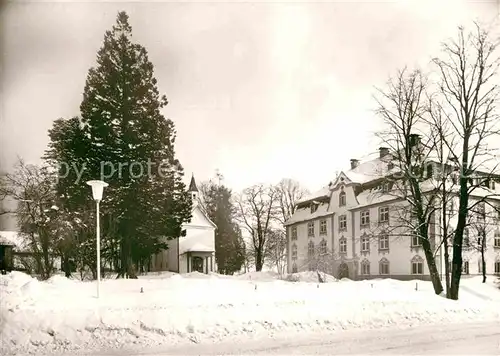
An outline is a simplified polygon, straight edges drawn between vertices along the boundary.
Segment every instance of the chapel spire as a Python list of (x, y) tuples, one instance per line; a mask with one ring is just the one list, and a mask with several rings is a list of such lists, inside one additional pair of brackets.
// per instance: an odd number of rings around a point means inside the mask
[(195, 181), (194, 174), (192, 174), (192, 177), (190, 182), (188, 191), (194, 203), (197, 199), (199, 190), (198, 189)]

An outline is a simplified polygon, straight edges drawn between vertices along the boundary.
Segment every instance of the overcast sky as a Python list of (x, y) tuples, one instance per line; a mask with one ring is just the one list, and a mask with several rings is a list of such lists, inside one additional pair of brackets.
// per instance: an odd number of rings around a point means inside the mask
[(349, 158), (361, 158), (377, 150), (377, 142), (371, 138), (379, 126), (372, 112), (374, 86), (383, 86), (388, 75), (404, 65), (425, 64), (430, 56), (437, 53), (440, 41), (456, 33), (456, 26), (479, 17), (488, 21), (499, 14), (497, 1), (435, 0), (431, 1), (367, 2), (294, 3), (290, 2), (203, 3), (138, 1), (128, 3), (108, 1), (11, 2), (2, 8), (0, 23), (2, 37), (0, 112), (0, 156), (3, 168), (11, 166), (19, 155), (31, 162), (37, 162), (48, 142), (47, 131), (55, 118), (77, 116), (88, 69), (93, 66), (105, 32), (113, 26), (118, 11), (125, 10), (129, 14), (135, 40), (145, 46), (154, 65), (160, 91), (166, 94), (170, 102), (163, 113), (175, 122), (178, 133), (176, 150), (188, 176), (193, 172), (200, 181), (211, 177), (216, 167), (221, 170), (228, 185), (237, 190), (258, 182), (276, 182), (284, 176), (296, 179), (312, 190), (318, 189), (334, 177), (335, 172), (349, 167)]

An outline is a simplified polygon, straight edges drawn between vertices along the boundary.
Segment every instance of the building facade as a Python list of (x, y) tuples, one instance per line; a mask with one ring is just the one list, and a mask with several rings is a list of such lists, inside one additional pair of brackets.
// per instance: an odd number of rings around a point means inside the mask
[(189, 187), (189, 192), (193, 203), (192, 210), (192, 217), (190, 222), (184, 224), (182, 228), (185, 233), (184, 236), (168, 241), (168, 249), (160, 251), (157, 255), (153, 256), (151, 263), (150, 270), (155, 272), (164, 271), (183, 273), (195, 272), (208, 273), (216, 271), (215, 254), (215, 232), (216, 226), (207, 215), (199, 203), (198, 189), (193, 175)]
[[(352, 159), (350, 169), (342, 172), (326, 187), (298, 202), (295, 213), (285, 224), (288, 242), (287, 249), (288, 273), (320, 269), (339, 278), (345, 277), (353, 279), (390, 278), (405, 280), (430, 278), (420, 237), (412, 232), (409, 214), (411, 210), (409, 203), (397, 194), (386, 178), (395, 168), (392, 156), (387, 148), (380, 148), (376, 158), (362, 163)], [(475, 189), (469, 200), (473, 211), (468, 219), (464, 240), (463, 265), (463, 275), (481, 274), (484, 267), (487, 274), (500, 274), (500, 189), (500, 185), (492, 180)], [(436, 208), (434, 213), (430, 215), (429, 240), (434, 251), (439, 272), (445, 274), (443, 236), (451, 236), (452, 230), (444, 230), (445, 226), (454, 227), (458, 216), (458, 195), (451, 189), (446, 195), (446, 209)], [(433, 171), (429, 167), (428, 181), (421, 184), (431, 184)], [(484, 254), (485, 266), (481, 265)]]

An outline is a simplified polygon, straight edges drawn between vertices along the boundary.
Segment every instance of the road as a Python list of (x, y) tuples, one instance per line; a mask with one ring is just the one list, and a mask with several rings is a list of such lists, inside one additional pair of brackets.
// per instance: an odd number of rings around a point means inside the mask
[(301, 335), (295, 334), (289, 337), (258, 339), (250, 341), (232, 340), (217, 344), (201, 344), (170, 348), (165, 348), (134, 353), (120, 352), (120, 356), (201, 355), (439, 355), (500, 355), (500, 320), (496, 323), (464, 324), (449, 326), (425, 326), (403, 329), (383, 329), (364, 331), (360, 330), (342, 331), (333, 333), (312, 335)]

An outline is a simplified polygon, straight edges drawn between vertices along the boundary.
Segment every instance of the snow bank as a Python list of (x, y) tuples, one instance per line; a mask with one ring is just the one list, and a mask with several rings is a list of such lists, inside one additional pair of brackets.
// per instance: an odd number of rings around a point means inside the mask
[[(297, 282), (318, 283), (319, 281), (317, 272), (313, 271), (303, 271), (305, 272), (301, 272), (290, 274), (284, 279), (288, 280), (286, 281)], [(322, 280), (327, 283), (332, 282), (337, 282), (338, 280), (334, 277), (325, 273), (320, 273)]]
[[(272, 278), (272, 273), (257, 273), (221, 278), (193, 273), (186, 276), (168, 274), (163, 278), (116, 280), (103, 280), (101, 287), (101, 299), (95, 298), (96, 282), (83, 282), (56, 277), (46, 282), (40, 282), (21, 273), (0, 276), (1, 295), (0, 330), (2, 334), (1, 355), (79, 352), (136, 346), (141, 349), (163, 345), (198, 342), (215, 342), (232, 337), (249, 335), (287, 333), (285, 334), (358, 328), (378, 328), (391, 325), (404, 326), (433, 323), (461, 323), (469, 321), (494, 321), (500, 319), (500, 302), (498, 289), (485, 300), (486, 291), (481, 291), (480, 296), (465, 291), (460, 295), (463, 300), (455, 302), (433, 295), (431, 283), (418, 281), (402, 282), (388, 280), (330, 283), (292, 283)], [(467, 286), (473, 288), (471, 280)]]
[(279, 274), (276, 272), (270, 271), (266, 271), (268, 272), (250, 272), (235, 276), (237, 279), (244, 280), (249, 280), (263, 282), (275, 281), (279, 278)]

